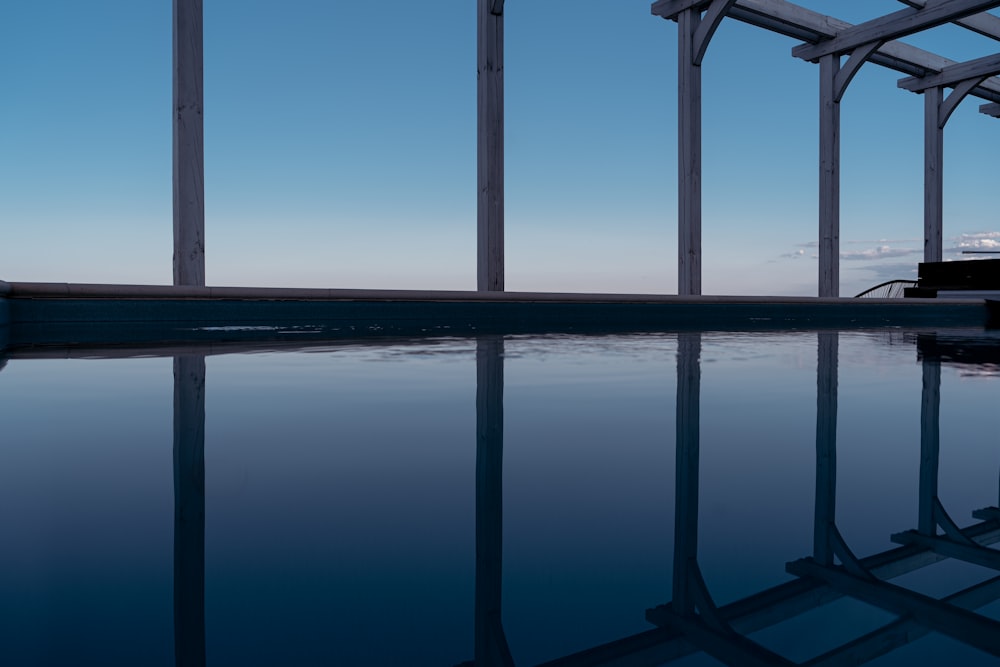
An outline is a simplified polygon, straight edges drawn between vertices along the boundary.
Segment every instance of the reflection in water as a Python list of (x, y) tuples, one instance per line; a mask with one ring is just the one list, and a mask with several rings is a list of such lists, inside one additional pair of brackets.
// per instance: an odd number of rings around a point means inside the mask
[[(674, 515), (672, 590), (670, 603), (644, 611), (652, 628), (553, 660), (548, 665), (661, 664), (701, 650), (728, 665), (857, 665), (882, 657), (930, 633), (941, 634), (1000, 657), (1000, 623), (975, 611), (1000, 598), (1000, 577), (987, 578), (939, 600), (888, 582), (946, 559), (971, 563), (990, 570), (1000, 570), (1000, 552), (984, 546), (1000, 541), (1000, 510), (992, 506), (973, 512), (977, 522), (962, 528), (946, 510), (938, 494), (939, 478), (942, 364), (967, 363), (971, 353), (956, 348), (955, 339), (918, 338), (922, 375), (920, 410), (920, 468), (915, 529), (891, 535), (898, 548), (863, 556), (855, 553), (838, 527), (837, 502), (838, 384), (844, 337), (836, 332), (816, 333), (815, 495), (811, 529), (812, 555), (786, 564), (792, 579), (726, 604), (718, 604), (699, 562), (699, 505), (710, 515), (713, 505), (708, 481), (701, 499), (702, 387), (711, 393), (710, 361), (711, 335), (687, 331), (676, 336), (676, 375)], [(192, 351), (174, 356), (173, 431), (174, 532), (173, 585), (175, 663), (179, 665), (206, 665), (205, 590), (205, 393), (206, 371), (204, 352)], [(504, 404), (505, 339), (500, 336), (482, 336), (476, 340), (475, 561), (474, 612), (468, 620), (473, 639), (471, 665), (508, 667), (528, 662), (517, 660), (518, 644), (509, 647), (502, 616)], [(805, 663), (792, 663), (785, 650), (749, 635), (791, 621), (838, 600), (851, 598), (888, 611), (892, 621), (810, 657)], [(764, 518), (758, 533), (762, 541), (777, 534)], [(808, 377), (811, 394), (813, 347), (809, 348)], [(802, 552), (786, 554), (786, 560), (809, 552), (808, 535)], [(705, 443), (705, 461), (718, 443)], [(408, 600), (407, 607), (419, 607), (421, 600)], [(457, 351), (468, 356), (468, 346)]]
[(503, 403), (504, 370), (503, 365), (503, 341), (501, 336), (488, 336), (477, 339), (476, 358), (477, 380), (476, 407), (476, 574), (475, 597), (475, 664), (487, 667), (514, 665), (503, 629), (501, 614), (502, 562), (502, 525)]
[(204, 355), (191, 354), (174, 357), (174, 439), (173, 452), (174, 474), (174, 634), (175, 658), (177, 666), (198, 667), (206, 663), (205, 608), (205, 462), (204, 452), (205, 432), (205, 387), (206, 367)]

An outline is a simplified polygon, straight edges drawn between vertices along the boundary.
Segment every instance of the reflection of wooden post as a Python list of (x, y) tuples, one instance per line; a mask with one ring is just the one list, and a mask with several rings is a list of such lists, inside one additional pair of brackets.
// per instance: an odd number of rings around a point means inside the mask
[(690, 566), (696, 565), (698, 512), (700, 424), (700, 367), (701, 333), (681, 333), (678, 342), (676, 414), (676, 469), (673, 597), (673, 607), (676, 614), (689, 615), (694, 613), (696, 604), (691, 588)]
[(816, 442), (817, 465), (816, 470), (816, 495), (814, 525), (814, 560), (823, 565), (831, 565), (833, 561), (833, 546), (831, 541), (835, 525), (836, 491), (836, 450), (838, 394), (838, 358), (839, 334), (835, 332), (818, 333)]
[(940, 361), (923, 358), (922, 364), (921, 424), (921, 449), (919, 495), (918, 532), (927, 535), (936, 535), (937, 525), (934, 509), (935, 501), (937, 495), (937, 486), (939, 462), (939, 447), (940, 427), (939, 423), (941, 371)]
[(477, 387), (476, 404), (477, 426), (476, 489), (476, 577), (475, 600), (475, 666), (512, 665), (502, 626), (501, 609), (502, 565), (502, 472), (503, 450), (503, 339), (499, 335), (477, 339)]
[(205, 359), (203, 355), (183, 355), (174, 358), (174, 582), (174, 611), (175, 661), (178, 666), (195, 667), (205, 665), (204, 563), (205, 535), (205, 478), (204, 455), (205, 417)]

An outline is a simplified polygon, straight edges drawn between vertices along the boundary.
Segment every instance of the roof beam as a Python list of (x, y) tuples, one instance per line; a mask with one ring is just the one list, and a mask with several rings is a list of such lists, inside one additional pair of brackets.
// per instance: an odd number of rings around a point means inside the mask
[(984, 104), (980, 106), (980, 112), (987, 115), (997, 118), (1000, 118), (1000, 103), (993, 103), (989, 104)]
[[(1000, 17), (985, 12), (954, 20), (955, 24), (990, 38), (1000, 40)], [(898, 0), (902, 3), (915, 8), (924, 8), (929, 0)]]
[(909, 77), (901, 79), (897, 82), (898, 87), (914, 92), (921, 92), (930, 88), (939, 86), (952, 87), (965, 81), (989, 77), (1000, 74), (1000, 52), (989, 56), (949, 66), (934, 74), (922, 77)]
[[(831, 40), (856, 26), (839, 19), (816, 12), (784, 0), (738, 0), (727, 12), (730, 18), (792, 38), (813, 44)], [(957, 65), (955, 61), (901, 42), (889, 41), (882, 45), (867, 59), (871, 62), (912, 77), (923, 77), (937, 73), (950, 66)], [(704, 9), (712, 0), (659, 0), (651, 5), (651, 14), (667, 18), (674, 18), (686, 9), (695, 8)], [(971, 95), (990, 102), (1000, 103), (1000, 81), (989, 79), (973, 89)], [(904, 2), (921, 2), (926, 4), (928, 0), (900, 0)], [(1000, 0), (992, 4), (1000, 6)]]
[(683, 12), (689, 9), (702, 9), (711, 4), (711, 0), (657, 0), (651, 4), (651, 13), (662, 18), (674, 20)]
[(793, 49), (793, 56), (814, 62), (824, 55), (848, 53), (858, 47), (874, 42), (886, 42), (966, 17), (1000, 5), (1000, 0), (929, 0), (923, 8), (910, 7), (857, 25), (841, 32), (834, 38), (815, 44), (805, 44)]

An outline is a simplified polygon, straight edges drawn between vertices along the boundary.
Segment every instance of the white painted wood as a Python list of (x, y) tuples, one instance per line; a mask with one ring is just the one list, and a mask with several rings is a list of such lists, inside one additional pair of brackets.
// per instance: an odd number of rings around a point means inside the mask
[(701, 67), (695, 64), (695, 35), (700, 22), (700, 10), (688, 9), (678, 17), (678, 43), (679, 47), (678, 72), (678, 293), (685, 296), (701, 294), (701, 235), (702, 213), (701, 188), (702, 165), (701, 152)]
[[(990, 38), (1000, 40), (1000, 17), (987, 12), (983, 12), (955, 20), (955, 24), (973, 31)], [(902, 3), (912, 7), (922, 8), (927, 5), (927, 0), (898, 0)]]
[(840, 104), (837, 100), (836, 89), (836, 79), (839, 69), (839, 56), (828, 55), (820, 58), (820, 117), (819, 121), (820, 144), (819, 148), (820, 168), (819, 197), (819, 262), (818, 295), (822, 297), (839, 297), (840, 147)]
[(937, 87), (925, 90), (925, 131), (924, 212), (924, 262), (941, 262), (943, 255), (943, 125), (940, 121), (940, 110), (943, 99), (943, 88)]
[(203, 128), (203, 17), (202, 0), (173, 0), (173, 234), (174, 238), (173, 269), (174, 285), (205, 286), (204, 224), (204, 151)]
[[(953, 86), (965, 80), (991, 77), (1000, 73), (1000, 53), (948, 66), (936, 73), (921, 77), (909, 77), (901, 79), (897, 82), (898, 87), (914, 92), (919, 92), (936, 86)], [(1000, 85), (1000, 80), (993, 82)]]
[(503, 3), (492, 0), (478, 0), (478, 120), (477, 127), (478, 179), (477, 234), (477, 290), (482, 291), (504, 291), (504, 62)]
[(999, 6), (1000, 0), (940, 0), (920, 9), (911, 7), (862, 23), (841, 32), (834, 38), (815, 44), (804, 44), (793, 50), (793, 55), (808, 60), (814, 61), (827, 54), (841, 54), (849, 52), (859, 46), (873, 42), (883, 42), (893, 40)]

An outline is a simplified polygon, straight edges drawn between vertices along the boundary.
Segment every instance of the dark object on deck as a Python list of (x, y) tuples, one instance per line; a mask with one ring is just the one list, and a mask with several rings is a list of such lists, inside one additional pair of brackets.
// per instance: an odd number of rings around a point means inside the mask
[(935, 298), (939, 291), (971, 291), (1000, 290), (1000, 259), (984, 259), (972, 261), (933, 262), (920, 263), (918, 270), (918, 286), (905, 290), (905, 297)]
[(903, 298), (906, 288), (913, 288), (917, 286), (917, 281), (913, 280), (907, 280), (897, 279), (884, 282), (868, 289), (856, 295), (855, 298)]

